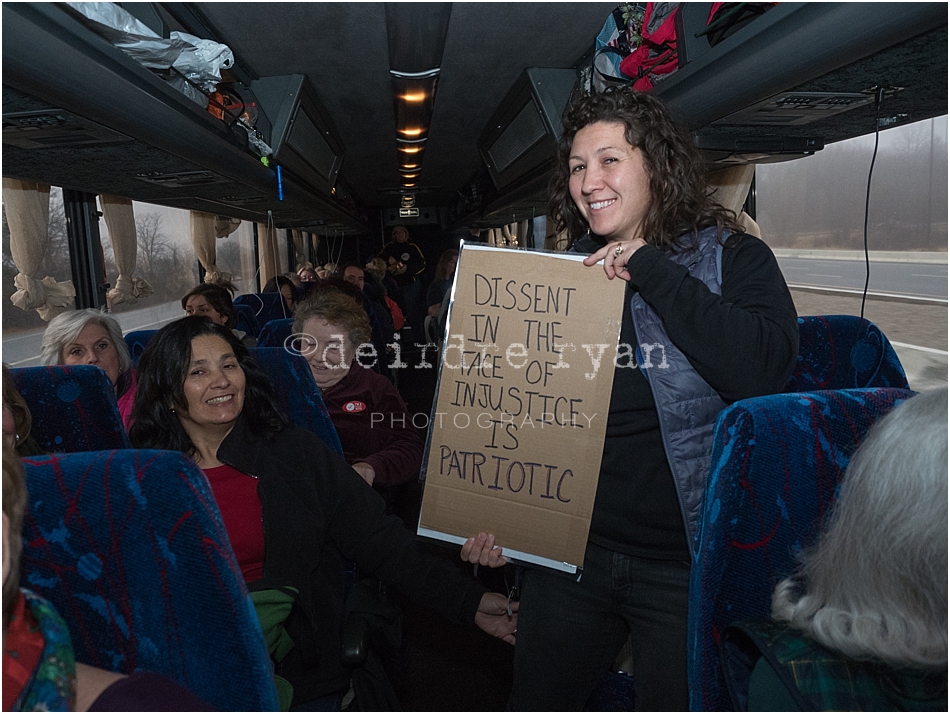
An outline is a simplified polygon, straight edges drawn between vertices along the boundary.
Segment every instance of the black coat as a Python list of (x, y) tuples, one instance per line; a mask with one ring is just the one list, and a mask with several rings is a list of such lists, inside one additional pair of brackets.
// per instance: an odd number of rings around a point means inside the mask
[(294, 685), (294, 700), (298, 703), (347, 688), (350, 673), (340, 665), (341, 633), (345, 617), (343, 594), (343, 559), (357, 562), (362, 575), (372, 575), (456, 622), (473, 623), (481, 597), (487, 591), (474, 580), (464, 578), (450, 562), (419, 551), (412, 535), (395, 516), (386, 516), (384, 500), (314, 434), (291, 426), (267, 440), (254, 436), (242, 416), (217, 451), (219, 460), (259, 480), (257, 490), (261, 503), (265, 545), (263, 578), (249, 585), (254, 590), (291, 585), (300, 595), (286, 626), (296, 645), (277, 670)]

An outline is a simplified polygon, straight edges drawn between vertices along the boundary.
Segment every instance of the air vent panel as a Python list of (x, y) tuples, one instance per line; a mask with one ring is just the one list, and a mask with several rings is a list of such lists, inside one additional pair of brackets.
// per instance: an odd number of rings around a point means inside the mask
[(795, 92), (784, 92), (714, 122), (717, 125), (773, 125), (793, 126), (804, 125), (872, 103), (874, 96), (863, 93)]
[(171, 188), (183, 188), (228, 183), (228, 179), (208, 170), (198, 171), (166, 172), (148, 172), (135, 174), (136, 179), (160, 186)]
[(54, 147), (83, 146), (132, 141), (129, 137), (67, 111), (59, 109), (52, 108), (47, 110), (9, 113), (3, 114), (3, 142), (24, 149), (40, 149)]

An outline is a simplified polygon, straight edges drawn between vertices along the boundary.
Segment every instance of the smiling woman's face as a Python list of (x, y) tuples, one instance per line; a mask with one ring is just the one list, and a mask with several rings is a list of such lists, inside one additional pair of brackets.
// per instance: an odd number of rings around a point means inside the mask
[(193, 339), (191, 360), (183, 385), (187, 405), (177, 407), (176, 411), (186, 431), (209, 429), (234, 424), (243, 409), (246, 379), (242, 367), (228, 342), (217, 335), (203, 335)]
[(303, 331), (305, 336), (301, 341), (300, 349), (309, 363), (316, 384), (322, 389), (328, 389), (341, 381), (346, 375), (355, 356), (355, 351), (344, 329), (319, 317), (312, 317), (305, 323)]
[(619, 122), (596, 122), (581, 129), (575, 135), (569, 160), (570, 177), (569, 184), (570, 193), (581, 215), (589, 225), (591, 231), (610, 240), (631, 240), (639, 236), (643, 221), (652, 201), (648, 175), (641, 151), (628, 143), (625, 136), (625, 125)]

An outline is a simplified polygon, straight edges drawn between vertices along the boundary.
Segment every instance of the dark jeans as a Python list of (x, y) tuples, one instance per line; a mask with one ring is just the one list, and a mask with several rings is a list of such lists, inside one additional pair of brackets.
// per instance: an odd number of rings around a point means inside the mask
[(513, 711), (581, 711), (596, 682), (611, 666), (628, 637), (632, 633), (636, 710), (688, 711), (687, 659), (686, 654), (689, 562), (642, 559), (588, 544), (582, 580), (541, 569), (527, 571), (522, 582), (512, 696), (509, 705)]

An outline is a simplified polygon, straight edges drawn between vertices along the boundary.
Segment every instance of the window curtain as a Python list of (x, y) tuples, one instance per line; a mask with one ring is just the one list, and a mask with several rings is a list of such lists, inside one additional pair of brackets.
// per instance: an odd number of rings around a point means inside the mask
[(278, 250), (277, 229), (272, 225), (258, 223), (258, 244), (261, 286), (265, 285), (269, 280), (278, 274), (279, 256)]
[(713, 199), (724, 207), (736, 213), (739, 223), (748, 234), (761, 238), (761, 231), (757, 223), (742, 208), (749, 193), (755, 172), (755, 167), (752, 163), (747, 165), (729, 167), (711, 175), (709, 179), (709, 186), (714, 189)]
[(310, 233), (309, 236), (311, 251), (312, 260), (310, 261), (311, 267), (315, 267), (317, 263), (319, 253), (318, 252), (319, 247), (320, 243), (320, 239), (318, 235), (314, 233)]
[(113, 251), (118, 274), (115, 287), (106, 293), (111, 305), (126, 302), (133, 305), (139, 298), (145, 298), (153, 293), (151, 286), (142, 277), (133, 277), (137, 262), (137, 236), (131, 199), (100, 194), (99, 199)]
[(7, 178), (2, 178), (3, 200), (10, 233), (11, 253), (18, 272), (13, 281), (17, 289), (11, 297), (13, 304), (26, 311), (35, 310), (43, 320), (48, 321), (73, 305), (76, 293), (71, 280), (60, 282), (49, 276), (40, 279), (39, 274), (48, 249), (49, 237), (48, 232), (50, 185)]
[(295, 262), (294, 271), (296, 272), (309, 265), (309, 262), (305, 250), (306, 243), (304, 231), (295, 229), (291, 231), (291, 235), (295, 256)]
[(526, 235), (526, 222), (513, 222), (493, 231), (495, 234), (495, 245), (503, 247), (518, 247), (519, 243), (519, 236)]
[(240, 226), (240, 220), (191, 210), (190, 215), (191, 235), (195, 254), (205, 271), (204, 281), (208, 283), (230, 284), (231, 274), (219, 270), (216, 264), (216, 240), (227, 236)]

